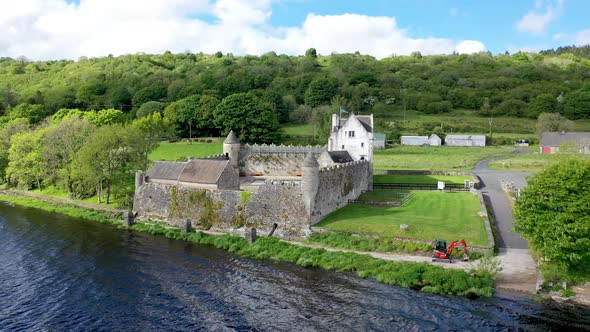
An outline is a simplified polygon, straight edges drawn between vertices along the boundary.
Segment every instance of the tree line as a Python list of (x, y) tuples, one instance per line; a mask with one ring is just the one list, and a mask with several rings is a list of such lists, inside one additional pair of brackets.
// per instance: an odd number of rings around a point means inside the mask
[[(283, 123), (302, 124), (317, 119), (318, 108), (330, 105), (334, 98), (341, 98), (341, 106), (357, 113), (377, 113), (382, 119), (406, 109), (429, 114), (443, 114), (463, 109), (474, 116), (500, 116), (536, 118), (543, 112), (558, 112), (572, 120), (590, 118), (590, 60), (582, 54), (584, 48), (567, 48), (568, 52), (522, 53), (493, 55), (489, 52), (468, 55), (460, 54), (422, 56), (418, 51), (408, 56), (394, 56), (378, 60), (371, 56), (358, 54), (334, 54), (320, 57), (312, 48), (303, 56), (278, 55), (272, 52), (257, 56), (236, 56), (219, 52), (212, 55), (187, 53), (173, 54), (169, 52), (159, 55), (137, 54), (115, 57), (81, 58), (77, 61), (63, 60), (35, 62), (21, 59), (0, 58), (0, 124), (21, 116), (25, 109), (30, 110), (27, 115), (34, 121), (54, 114), (63, 108), (90, 111), (113, 109), (123, 112), (128, 121), (156, 112), (162, 113), (176, 123), (180, 136), (222, 134), (225, 120), (211, 116), (218, 105), (228, 106), (236, 103), (225, 99), (232, 96), (248, 105), (243, 94), (248, 94), (247, 99), (255, 100), (259, 113), (272, 123), (270, 127)], [(255, 140), (277, 139), (277, 132)]]

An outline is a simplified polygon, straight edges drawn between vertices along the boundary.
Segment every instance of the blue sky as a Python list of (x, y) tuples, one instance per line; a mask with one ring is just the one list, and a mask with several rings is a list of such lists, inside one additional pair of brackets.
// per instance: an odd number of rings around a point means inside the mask
[(180, 0), (0, 0), (0, 56), (16, 57), (23, 55), (31, 59), (76, 59), (82, 56), (100, 56), (138, 53), (184, 52), (188, 51), (209, 53), (260, 54), (270, 51), (293, 55), (302, 54), (310, 47), (316, 48), (320, 54), (359, 52), (380, 58), (419, 51), (425, 54), (471, 53), (489, 50), (493, 53), (540, 50), (565, 45), (584, 45), (590, 43), (590, 21), (585, 17), (590, 11), (590, 0), (502, 0), (490, 1), (462, 0)]
[[(373, 16), (391, 16), (396, 18), (399, 28), (407, 29), (411, 37), (436, 37), (479, 40), (485, 44), (486, 48), (494, 53), (517, 49), (532, 49), (551, 48), (573, 43), (575, 33), (590, 28), (590, 0), (565, 0), (561, 6), (561, 12), (549, 23), (544, 33), (533, 33), (517, 30), (516, 23), (531, 11), (543, 13), (548, 5), (558, 6), (558, 1), (511, 0), (465, 1), (437, 0), (295, 0), (275, 3), (272, 10), (271, 25), (300, 25), (309, 13), (332, 15), (351, 13)], [(573, 37), (563, 39), (555, 38), (558, 34), (567, 34)]]

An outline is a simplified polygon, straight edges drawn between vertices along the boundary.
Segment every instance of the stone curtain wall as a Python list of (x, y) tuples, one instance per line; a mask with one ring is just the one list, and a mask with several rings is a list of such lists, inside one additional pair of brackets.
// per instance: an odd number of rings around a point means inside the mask
[(138, 219), (163, 221), (176, 226), (188, 219), (196, 228), (209, 229), (232, 232), (241, 227), (255, 227), (263, 234), (267, 234), (272, 228), (275, 222), (278, 227), (274, 235), (285, 238), (302, 238), (310, 233), (309, 219), (306, 213), (301, 190), (301, 181), (280, 181), (268, 181), (255, 193), (233, 190), (209, 190), (180, 185), (176, 186), (152, 182), (147, 182), (138, 188), (135, 196), (134, 209), (138, 214)]
[(349, 200), (353, 200), (359, 197), (362, 192), (372, 188), (372, 164), (368, 161), (357, 161), (353, 162), (320, 169), (318, 189), (315, 198), (310, 219), (312, 225), (318, 222), (332, 212), (347, 205)]

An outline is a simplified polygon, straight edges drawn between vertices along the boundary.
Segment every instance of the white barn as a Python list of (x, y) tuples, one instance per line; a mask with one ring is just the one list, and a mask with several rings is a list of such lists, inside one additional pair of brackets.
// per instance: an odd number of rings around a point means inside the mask
[(438, 135), (434, 134), (432, 134), (428, 139), (430, 147), (431, 146), (440, 146), (442, 145), (442, 141), (440, 137)]
[(430, 145), (429, 138), (428, 136), (401, 136), (401, 142), (400, 140), (401, 145), (417, 146)]
[(445, 146), (477, 146), (482, 147), (486, 146), (486, 139), (485, 135), (447, 135), (445, 138)]
[(357, 161), (363, 159), (372, 161), (373, 153), (373, 115), (355, 115), (351, 113), (347, 119), (341, 119), (339, 114), (333, 114), (332, 119), (332, 127), (328, 144), (328, 151), (348, 151), (353, 160)]

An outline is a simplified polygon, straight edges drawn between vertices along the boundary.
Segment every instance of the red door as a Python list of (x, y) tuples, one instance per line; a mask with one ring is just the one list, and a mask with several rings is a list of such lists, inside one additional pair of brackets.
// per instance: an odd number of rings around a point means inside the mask
[(543, 146), (542, 149), (542, 154), (552, 154), (552, 150), (551, 147), (545, 146)]

